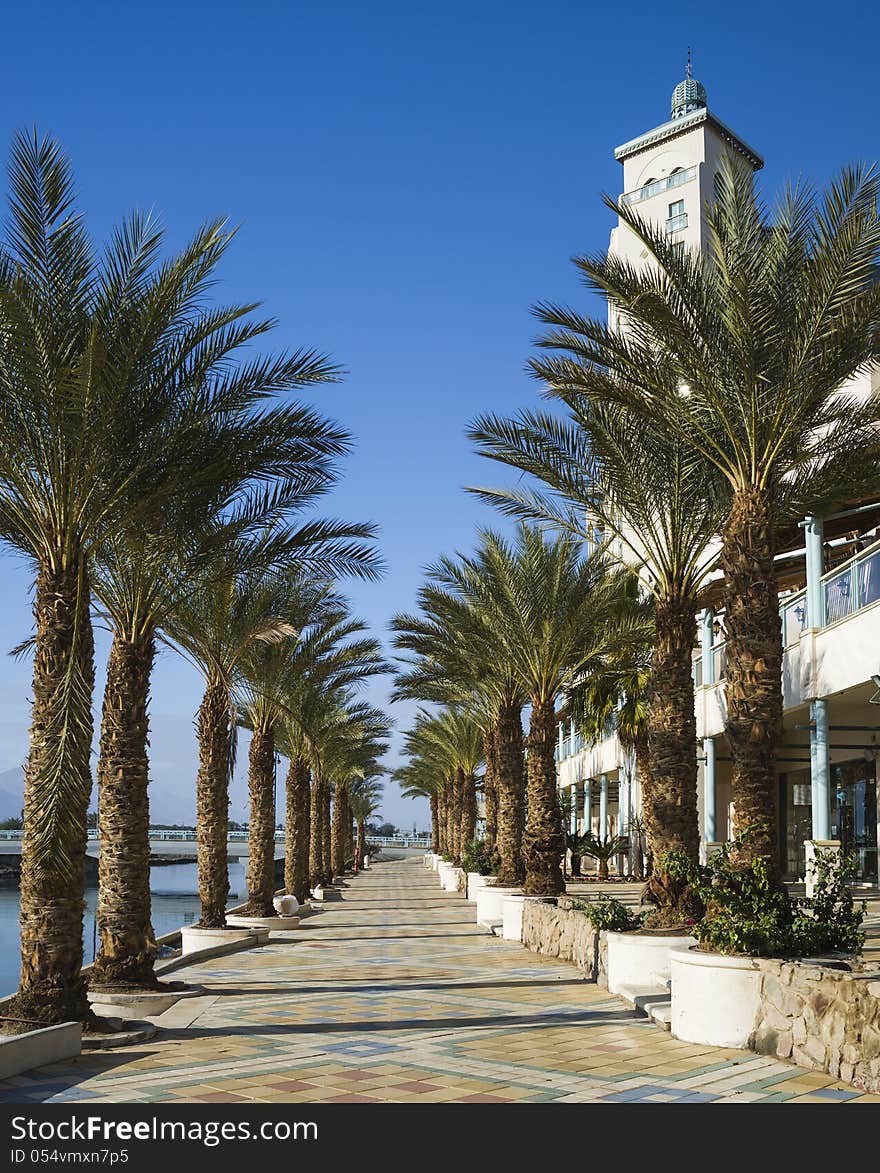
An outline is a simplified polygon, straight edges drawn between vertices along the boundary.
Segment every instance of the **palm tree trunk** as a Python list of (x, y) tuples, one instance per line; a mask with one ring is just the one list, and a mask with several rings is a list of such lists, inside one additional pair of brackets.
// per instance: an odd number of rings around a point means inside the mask
[(496, 751), (494, 728), (490, 726), (483, 731), (483, 745), (485, 765), (483, 785), (484, 793), (485, 827), (485, 840), (486, 848), (489, 853), (494, 853), (496, 849), (498, 810)]
[(453, 863), (460, 867), (462, 847), (462, 829), (464, 776), (462, 771), (456, 769), (453, 773), (451, 780), (453, 818), (452, 823), (452, 843)]
[(285, 891), (294, 897), (303, 904), (309, 897), (309, 844), (310, 822), (310, 772), (307, 763), (299, 758), (291, 761), (286, 782)]
[(456, 824), (454, 787), (451, 780), (447, 780), (444, 786), (446, 797), (446, 830), (445, 855), (450, 861), (454, 858), (455, 846), (455, 833), (454, 829)]
[(526, 876), (522, 891), (528, 895), (556, 895), (565, 890), (561, 864), (565, 849), (556, 779), (555, 746), (557, 724), (554, 706), (540, 700), (533, 700), (528, 745), (528, 820), (523, 839), (523, 852), (526, 868)]
[(212, 676), (208, 681), (198, 715), (197, 734), (199, 749), (199, 766), (196, 785), (198, 878), (201, 913), (197, 928), (222, 928), (225, 924), (225, 914), (229, 891), (228, 870), (228, 813), (233, 725), (232, 707), (226, 682)]
[(313, 889), (324, 884), (324, 871), (322, 822), (323, 802), (323, 792), (326, 785), (319, 771), (315, 770), (313, 777), (310, 805), (310, 838), (309, 861), (310, 887)]
[(522, 854), (522, 842), (525, 820), (523, 766), (523, 741), (521, 709), (518, 705), (508, 705), (500, 707), (495, 737), (497, 770), (498, 814), (497, 846), (500, 859), (499, 884), (518, 886), (524, 880), (525, 872)]
[(648, 840), (655, 865), (644, 895), (659, 907), (652, 921), (681, 922), (692, 909), (692, 900), (686, 886), (669, 875), (662, 863), (663, 852), (681, 851), (696, 862), (699, 854), (699, 832), (697, 806), (696, 728), (692, 668), (692, 655), (696, 634), (695, 605), (690, 599), (657, 599), (655, 605), (655, 635), (647, 713), (649, 776), (642, 781), (643, 804)]
[(258, 917), (272, 917), (276, 915), (273, 902), (275, 883), (275, 838), (274, 769), (275, 744), (274, 731), (271, 727), (265, 730), (255, 729), (252, 735), (249, 753), (249, 785), (250, 807), (249, 838), (249, 859), (247, 875), (248, 893), (247, 914)]
[(322, 793), (321, 827), (322, 837), (322, 853), (324, 884), (332, 884), (334, 876), (333, 869), (332, 842), (331, 815), (331, 786), (329, 781), (325, 781)]
[(474, 774), (466, 775), (462, 771), (462, 792), (463, 796), (462, 807), (462, 821), (461, 826), (462, 850), (470, 843), (476, 839), (477, 814), (476, 780)]
[(783, 649), (775, 562), (774, 500), (768, 491), (752, 488), (736, 492), (722, 535), (721, 565), (724, 572), (724, 599), (727, 646), (726, 687), (727, 715), (725, 730), (732, 757), (731, 796), (735, 809), (738, 832), (749, 829), (751, 838), (743, 854), (746, 859), (761, 857), (766, 861), (771, 876), (780, 879), (775, 751), (782, 731), (782, 671)]
[(348, 820), (348, 810), (346, 798), (346, 787), (337, 783), (334, 796), (331, 835), (332, 869), (334, 876), (343, 877), (346, 870), (346, 824)]
[(148, 776), (148, 704), (151, 673), (155, 655), (155, 640), (151, 632), (134, 642), (115, 632), (108, 660), (97, 773), (100, 841), (97, 920), (101, 946), (92, 971), (91, 984), (106, 986), (126, 985), (154, 989), (158, 984), (153, 970), (157, 947), (151, 921)]
[[(80, 556), (61, 569), (41, 565), (37, 576), (34, 605), (35, 641), (33, 668), (33, 697), (29, 755), (25, 771), (24, 818), (21, 864), (21, 976), (18, 991), (5, 1011), (6, 1030), (13, 1033), (29, 1029), (35, 1023), (47, 1025), (76, 1020), (89, 1021), (90, 1015), (82, 971), (86, 817), (91, 790), (90, 758), (93, 727), (91, 704), (94, 683), (93, 636), (89, 612), (89, 587), (85, 560)], [(56, 820), (54, 802), (47, 811), (48, 789), (62, 786), (66, 798)]]
[(445, 856), (447, 851), (446, 841), (447, 837), (447, 798), (446, 791), (444, 786), (439, 786), (437, 790), (437, 817), (438, 821), (437, 832), (437, 843), (438, 841), (437, 853), (442, 856)]
[(431, 819), (432, 852), (435, 854), (440, 854), (440, 806), (438, 794), (433, 792), (429, 796)]

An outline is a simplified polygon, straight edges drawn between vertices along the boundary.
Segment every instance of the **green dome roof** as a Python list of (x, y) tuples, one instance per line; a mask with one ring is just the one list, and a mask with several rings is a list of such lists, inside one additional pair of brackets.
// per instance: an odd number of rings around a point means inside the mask
[(673, 92), (671, 102), (671, 115), (672, 119), (680, 118), (694, 110), (707, 107), (707, 96), (705, 87), (697, 80), (689, 76), (676, 86)]

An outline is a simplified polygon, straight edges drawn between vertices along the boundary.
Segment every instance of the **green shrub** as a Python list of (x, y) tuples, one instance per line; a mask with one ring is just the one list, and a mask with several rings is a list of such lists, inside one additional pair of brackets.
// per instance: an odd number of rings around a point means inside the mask
[(867, 909), (864, 902), (857, 908), (845, 882), (854, 872), (854, 859), (830, 852), (818, 854), (816, 891), (812, 899), (793, 899), (783, 887), (772, 884), (765, 861), (757, 858), (746, 865), (736, 859), (737, 851), (749, 842), (751, 835), (747, 831), (710, 858), (706, 865), (696, 864), (680, 851), (665, 854), (664, 865), (673, 877), (686, 881), (707, 909), (703, 917), (691, 929), (701, 947), (711, 952), (758, 957), (801, 957), (836, 951), (860, 953), (865, 938), (859, 929)]
[(500, 860), (496, 851), (490, 851), (484, 840), (474, 839), (467, 844), (462, 852), (461, 859), (461, 866), (465, 872), (483, 875), (492, 875), (497, 874), (500, 864)]
[(572, 901), (572, 908), (585, 912), (596, 932), (604, 930), (619, 932), (631, 931), (641, 928), (644, 923), (645, 913), (636, 913), (617, 899), (602, 895), (588, 902)]

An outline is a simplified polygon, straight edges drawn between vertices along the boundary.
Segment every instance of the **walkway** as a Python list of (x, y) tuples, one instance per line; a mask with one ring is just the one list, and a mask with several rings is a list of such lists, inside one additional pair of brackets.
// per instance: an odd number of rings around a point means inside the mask
[(879, 1102), (831, 1079), (748, 1053), (697, 1047), (676, 1041), (588, 981), (572, 965), (538, 956), (481, 933), (463, 897), (440, 892), (435, 874), (424, 871), (420, 858), (382, 864), (348, 882), (340, 900), (330, 902), (287, 938), (260, 949), (194, 965), (176, 975), (205, 984), (208, 996), (178, 1003), (168, 1014), (176, 1024), (148, 1045), (93, 1053), (0, 1084), (0, 1101), (229, 1102), (330, 1102), (699, 1101)]

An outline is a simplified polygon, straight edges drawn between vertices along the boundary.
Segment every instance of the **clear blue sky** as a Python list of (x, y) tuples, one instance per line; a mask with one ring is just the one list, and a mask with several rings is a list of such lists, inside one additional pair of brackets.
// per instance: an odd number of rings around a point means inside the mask
[[(666, 119), (670, 91), (683, 75), (686, 45), (693, 45), (695, 74), (707, 87), (710, 107), (768, 160), (761, 179), (768, 192), (799, 173), (821, 182), (844, 161), (877, 158), (876, 37), (865, 33), (865, 3), (703, 3), (599, 5), (582, 0), (489, 3), (273, 2), (46, 3), (4, 10), (5, 58), (0, 76), (0, 146), (22, 125), (56, 133), (73, 159), (92, 229), (99, 238), (120, 215), (135, 206), (156, 208), (177, 244), (203, 219), (222, 212), (242, 227), (223, 274), (229, 295), (260, 298), (280, 322), (275, 344), (326, 349), (351, 372), (341, 386), (320, 393), (318, 402), (357, 436), (357, 450), (327, 510), (381, 523), (388, 572), (382, 584), (351, 588), (358, 609), (380, 634), (393, 611), (411, 607), (424, 565), (441, 552), (467, 546), (475, 523), (492, 515), (462, 492), (463, 485), (504, 475), (471, 455), (462, 430), (477, 410), (514, 410), (535, 400), (536, 388), (522, 370), (535, 329), (528, 307), (540, 297), (582, 301), (568, 258), (606, 245), (611, 222), (598, 193), (620, 189), (613, 147)], [(199, 679), (169, 653), (156, 672), (153, 706), (154, 805), (160, 817), (191, 817), (194, 801), (193, 717), (199, 700)], [(0, 658), (0, 772), (20, 764), (26, 751), (28, 666)], [(19, 643), (30, 627), (27, 577), (9, 555), (1, 555), (0, 650)], [(425, 810), (402, 801), (389, 786), (382, 812), (394, 822), (425, 825)], [(234, 790), (232, 817), (244, 817), (241, 780)]]

